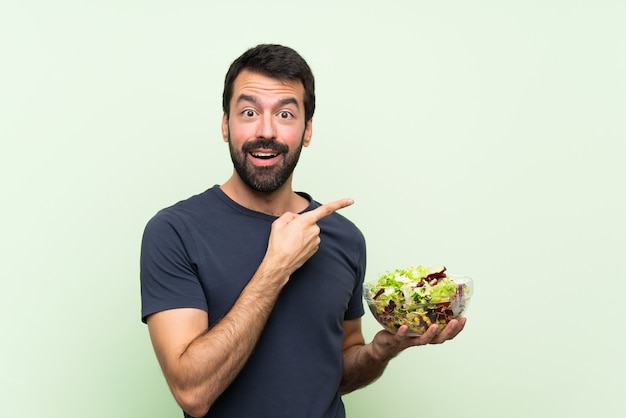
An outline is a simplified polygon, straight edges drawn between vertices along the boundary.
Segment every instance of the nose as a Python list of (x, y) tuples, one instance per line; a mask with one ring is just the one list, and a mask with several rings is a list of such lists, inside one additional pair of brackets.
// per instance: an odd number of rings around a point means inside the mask
[(257, 138), (272, 139), (276, 139), (276, 132), (274, 124), (274, 119), (271, 114), (264, 114), (259, 120), (257, 127), (257, 131), (256, 134)]

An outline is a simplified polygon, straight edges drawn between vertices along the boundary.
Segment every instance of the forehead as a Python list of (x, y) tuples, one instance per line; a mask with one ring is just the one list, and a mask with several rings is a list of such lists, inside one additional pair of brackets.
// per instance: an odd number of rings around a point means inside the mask
[(269, 100), (274, 99), (279, 100), (287, 98), (294, 98), (302, 105), (304, 97), (304, 85), (298, 80), (281, 80), (247, 70), (243, 70), (236, 78), (233, 85), (233, 94), (231, 100), (237, 101), (241, 95), (248, 95)]

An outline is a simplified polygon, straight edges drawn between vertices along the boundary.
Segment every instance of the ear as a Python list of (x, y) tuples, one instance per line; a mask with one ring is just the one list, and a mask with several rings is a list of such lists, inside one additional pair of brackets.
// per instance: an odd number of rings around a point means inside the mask
[(304, 147), (308, 147), (311, 141), (312, 135), (312, 119), (308, 119), (310, 120), (306, 123), (305, 130), (303, 137), (303, 145)]
[(229, 132), (228, 115), (224, 112), (222, 119), (221, 129), (224, 142), (229, 142)]

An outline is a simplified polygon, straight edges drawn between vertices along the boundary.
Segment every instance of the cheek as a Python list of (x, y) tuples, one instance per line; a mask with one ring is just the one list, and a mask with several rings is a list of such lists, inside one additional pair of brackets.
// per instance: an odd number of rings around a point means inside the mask
[[(284, 141), (291, 143), (295, 143), (299, 144), (303, 139), (304, 131), (303, 127), (299, 126), (293, 126), (286, 129), (282, 131), (282, 136)], [(279, 138), (280, 140), (280, 135)]]
[(254, 130), (249, 125), (233, 124), (229, 124), (229, 131), (230, 141), (237, 143), (242, 143), (250, 139), (255, 137)]

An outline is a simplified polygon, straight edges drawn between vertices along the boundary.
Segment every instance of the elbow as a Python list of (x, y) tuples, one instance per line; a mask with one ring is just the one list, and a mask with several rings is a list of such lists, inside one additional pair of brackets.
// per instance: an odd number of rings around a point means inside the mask
[(208, 407), (207, 409), (199, 408), (196, 410), (187, 408), (183, 408), (184, 413), (185, 412), (190, 416), (196, 418), (203, 418), (208, 412)]
[(207, 414), (213, 402), (206, 395), (202, 396), (197, 390), (185, 390), (172, 388), (172, 392), (176, 401), (185, 413), (195, 418), (202, 418)]
[(354, 391), (354, 389), (349, 387), (345, 385), (341, 385), (339, 389), (340, 396), (343, 396), (350, 393)]
[(359, 385), (355, 383), (357, 382), (353, 382), (342, 380), (342, 381), (339, 388), (339, 392), (341, 396), (343, 396), (359, 389), (366, 385)]

